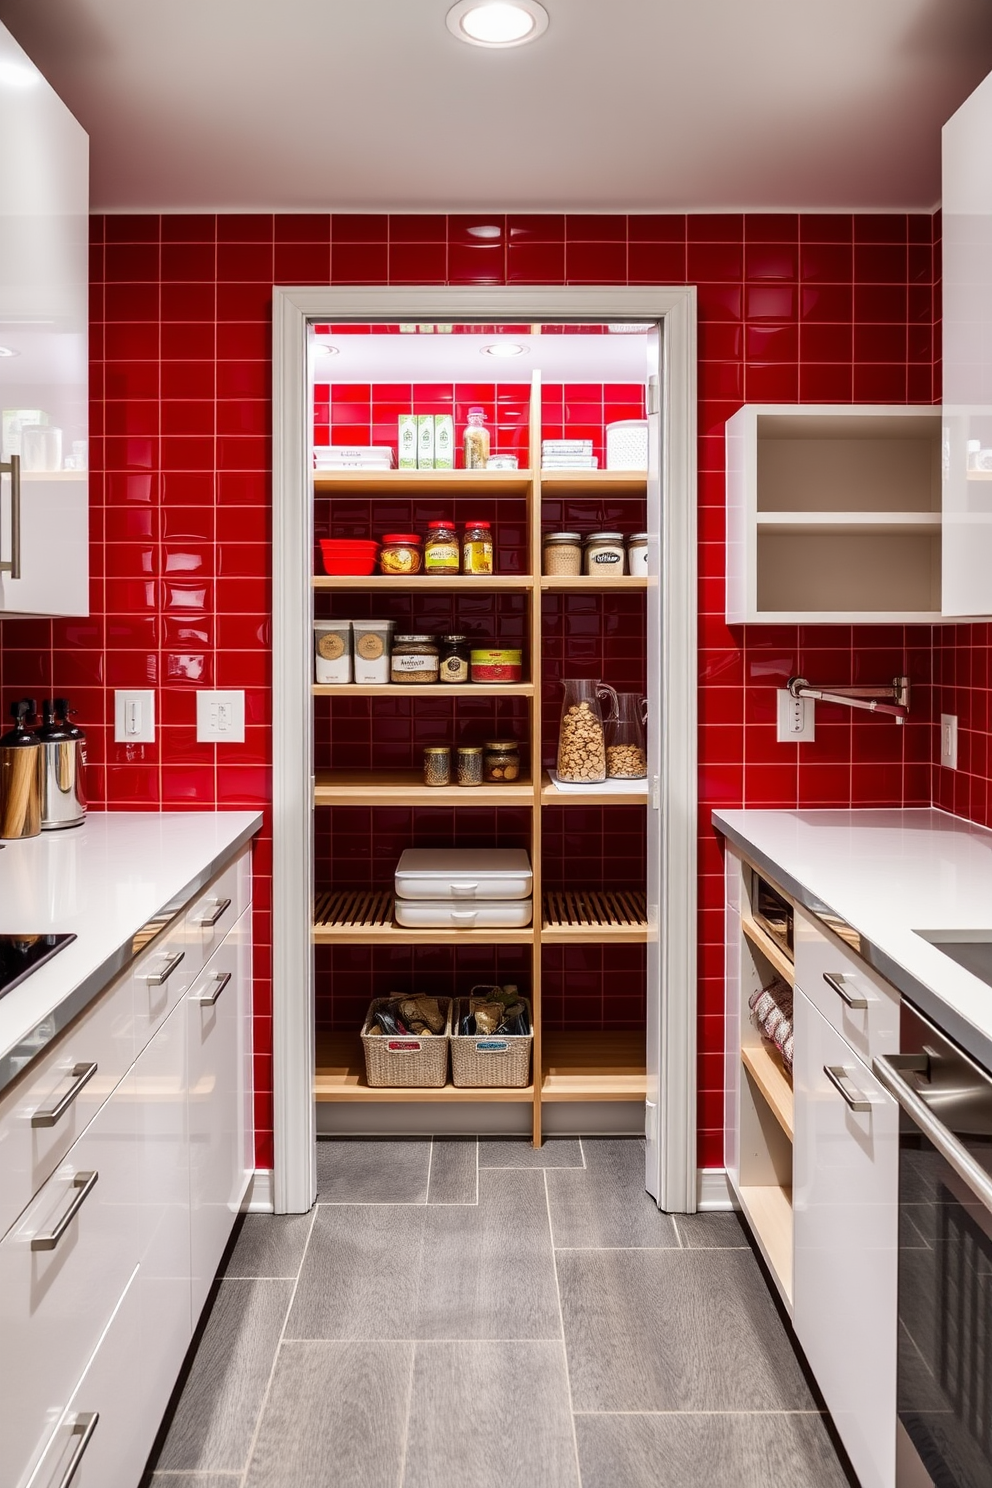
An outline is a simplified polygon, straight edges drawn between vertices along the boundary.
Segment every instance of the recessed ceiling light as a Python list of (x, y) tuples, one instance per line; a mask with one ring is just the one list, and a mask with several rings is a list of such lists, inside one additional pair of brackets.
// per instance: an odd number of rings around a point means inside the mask
[(494, 357), (509, 358), (515, 357), (526, 353), (527, 349), (523, 344), (508, 342), (490, 343), (481, 348), (481, 353)]
[(548, 29), (549, 14), (537, 0), (459, 0), (447, 13), (446, 24), (450, 32), (462, 41), (485, 47), (500, 48), (516, 46), (536, 39)]
[(0, 358), (7, 358), (19, 356), (20, 354), (18, 350), (4, 346), (0, 346)]

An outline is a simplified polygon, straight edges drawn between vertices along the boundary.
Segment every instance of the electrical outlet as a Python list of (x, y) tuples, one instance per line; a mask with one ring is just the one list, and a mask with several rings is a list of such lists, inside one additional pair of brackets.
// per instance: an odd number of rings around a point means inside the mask
[(815, 738), (815, 704), (813, 699), (795, 698), (788, 689), (780, 689), (777, 693), (777, 741), (791, 743), (812, 742)]
[(115, 742), (127, 744), (153, 743), (155, 739), (155, 694), (153, 690), (115, 690)]
[(198, 691), (197, 696), (197, 742), (217, 742), (244, 743), (245, 722), (244, 691)]
[(940, 719), (941, 735), (940, 766), (955, 770), (958, 768), (957, 729), (957, 715), (941, 714)]

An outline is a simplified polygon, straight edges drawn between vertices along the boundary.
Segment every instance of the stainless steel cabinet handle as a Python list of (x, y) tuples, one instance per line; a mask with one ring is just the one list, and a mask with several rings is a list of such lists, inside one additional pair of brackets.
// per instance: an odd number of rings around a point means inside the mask
[(230, 906), (232, 902), (230, 898), (225, 898), (217, 902), (214, 912), (201, 918), (197, 923), (200, 927), (210, 928), (214, 927)]
[(849, 992), (843, 984), (845, 978), (839, 973), (835, 974), (823, 973), (823, 979), (828, 986), (837, 993), (848, 1008), (859, 1010), (867, 1009), (869, 1005), (868, 1001), (865, 997)]
[(165, 984), (183, 960), (185, 955), (185, 951), (179, 951), (160, 972), (148, 974), (143, 978), (149, 986), (160, 986)]
[(78, 1442), (57, 1488), (68, 1488), (79, 1466), (99, 1421), (99, 1412), (76, 1414), (72, 1428), (72, 1435), (78, 1436)]
[(21, 578), (21, 461), (20, 456), (12, 455), (9, 460), (0, 466), (0, 474), (9, 474), (11, 478), (11, 556), (9, 561), (0, 562), (0, 572), (9, 572), (12, 579), (17, 580)]
[(73, 1177), (71, 1186), (76, 1192), (67, 1210), (54, 1228), (46, 1233), (35, 1235), (31, 1241), (31, 1251), (49, 1251), (54, 1250), (98, 1181), (98, 1171), (80, 1172)]
[(959, 1141), (934, 1115), (927, 1103), (905, 1080), (902, 1070), (920, 1072), (920, 1058), (915, 1055), (876, 1056), (871, 1065), (880, 1082), (971, 1191), (986, 1210), (992, 1212), (992, 1179)]
[(55, 1126), (75, 1100), (83, 1088), (97, 1071), (99, 1065), (95, 1062), (90, 1063), (77, 1063), (70, 1072), (73, 1083), (68, 1090), (55, 1105), (48, 1109), (36, 1111), (31, 1120), (32, 1128), (49, 1128)]
[(212, 994), (201, 996), (195, 999), (202, 1006), (213, 1006), (217, 1001), (232, 977), (232, 972), (216, 973), (214, 978), (215, 988)]
[(823, 1065), (823, 1072), (841, 1095), (851, 1110), (858, 1112), (870, 1112), (872, 1103), (859, 1091), (853, 1085), (847, 1072), (843, 1066), (829, 1066)]

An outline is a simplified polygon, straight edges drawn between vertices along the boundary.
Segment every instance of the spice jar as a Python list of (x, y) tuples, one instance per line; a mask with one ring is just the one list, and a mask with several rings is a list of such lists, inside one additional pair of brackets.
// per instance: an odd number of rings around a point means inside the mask
[(424, 550), (424, 566), (426, 574), (445, 575), (459, 574), (460, 556), (457, 532), (454, 523), (447, 520), (441, 520), (428, 523), (428, 534)]
[(486, 421), (485, 410), (476, 406), (469, 409), (464, 437), (464, 463), (466, 469), (485, 469), (490, 453), (490, 431), (485, 427)]
[(440, 680), (445, 683), (458, 684), (468, 683), (470, 672), (470, 644), (468, 635), (454, 634), (442, 636), (440, 640)]
[(383, 544), (379, 556), (379, 564), (382, 574), (405, 575), (418, 573), (422, 566), (422, 540), (418, 534), (388, 534), (383, 536)]
[(587, 576), (611, 577), (620, 576), (624, 573), (625, 561), (623, 534), (614, 532), (599, 532), (588, 535), (585, 546), (585, 572)]
[(582, 574), (582, 540), (579, 533), (571, 532), (546, 533), (542, 541), (543, 571), (544, 575), (577, 576)]
[(508, 684), (522, 682), (522, 650), (512, 648), (473, 648), (471, 652), (471, 682), (476, 683), (491, 683)]
[(493, 571), (493, 543), (490, 523), (483, 521), (466, 523), (463, 539), (463, 572), (468, 575), (491, 575)]
[(488, 783), (499, 783), (516, 781), (520, 775), (520, 758), (518, 742), (514, 740), (488, 741), (484, 744), (483, 766), (484, 780)]
[(425, 786), (434, 787), (448, 786), (451, 782), (451, 751), (449, 746), (426, 746), (423, 751), (423, 777)]
[(648, 576), (648, 536), (646, 532), (632, 534), (628, 539), (627, 548), (627, 567), (629, 575)]
[(438, 649), (433, 636), (425, 634), (397, 635), (394, 640), (390, 658), (391, 683), (403, 685), (438, 683), (439, 678), (439, 658)]
[(463, 746), (456, 749), (456, 778), (458, 786), (471, 787), (481, 785), (483, 776), (483, 749), (478, 746)]

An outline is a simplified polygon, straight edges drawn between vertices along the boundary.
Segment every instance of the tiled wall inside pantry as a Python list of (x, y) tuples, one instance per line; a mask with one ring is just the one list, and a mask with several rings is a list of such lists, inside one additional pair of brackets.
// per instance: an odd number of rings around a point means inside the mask
[[(707, 819), (713, 805), (917, 804), (931, 799), (930, 633), (895, 629), (728, 630), (723, 621), (723, 423), (743, 401), (930, 402), (940, 390), (936, 376), (933, 224), (929, 216), (508, 216), (487, 213), (469, 217), (269, 216), (125, 216), (93, 219), (92, 278), (91, 619), (71, 622), (3, 622), (0, 633), (0, 682), (4, 706), (17, 694), (70, 693), (90, 736), (94, 803), (112, 809), (185, 809), (270, 805), (271, 284), (697, 284), (699, 293), (700, 743), (700, 1162), (722, 1163), (722, 980), (721, 859)], [(800, 750), (774, 744), (773, 689), (793, 670), (824, 676), (830, 681), (873, 680), (905, 667), (918, 680), (913, 723), (901, 730), (880, 720), (818, 720), (817, 744)], [(268, 821), (256, 854), (256, 1067), (259, 1164), (271, 1161), (270, 837)], [(205, 684), (246, 688), (249, 724), (245, 748), (196, 744), (194, 691)], [(154, 685), (163, 726), (158, 747), (129, 753), (112, 743), (112, 688)]]

